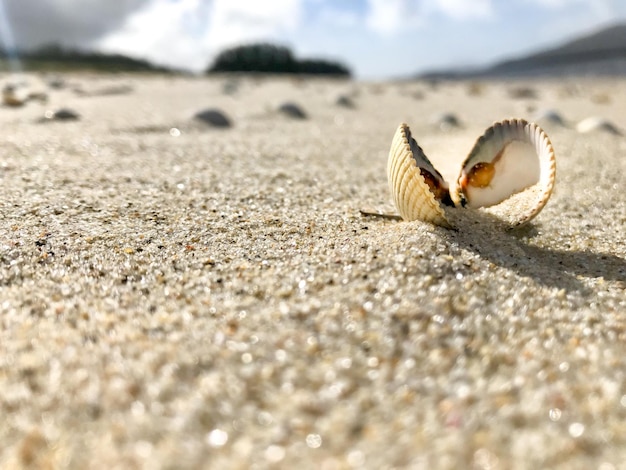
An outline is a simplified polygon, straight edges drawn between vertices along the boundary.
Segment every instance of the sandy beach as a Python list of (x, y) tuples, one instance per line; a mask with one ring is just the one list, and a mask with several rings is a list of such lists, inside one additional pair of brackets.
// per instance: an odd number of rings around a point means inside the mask
[[(532, 469), (626, 469), (626, 141), (626, 81), (615, 79), (569, 79), (529, 81), (369, 83), (333, 80), (78, 74), (62, 76), (64, 88), (46, 88), (48, 102), (0, 108), (3, 136), (0, 143), (0, 468), (7, 469)], [(458, 232), (428, 224), (362, 216), (361, 210), (394, 212), (386, 177), (387, 154), (397, 125), (406, 121), (425, 152), (448, 180), (453, 180), (477, 137), (495, 121), (517, 116), (532, 121), (546, 110), (558, 111), (565, 123), (537, 119), (552, 140), (557, 156), (557, 184), (551, 200), (529, 227), (509, 233), (480, 210), (460, 219)], [(232, 120), (232, 128), (216, 129), (191, 119), (196, 112), (219, 108)], [(578, 122), (593, 115), (608, 120), (622, 133), (577, 131)], [(45, 111), (65, 107), (81, 115), (76, 121), (39, 122)], [(299, 104), (309, 118), (291, 119), (274, 111), (286, 100)], [(433, 121), (443, 113), (455, 113), (460, 127), (443, 128)], [(336, 105), (338, 95), (350, 96), (354, 108)]]

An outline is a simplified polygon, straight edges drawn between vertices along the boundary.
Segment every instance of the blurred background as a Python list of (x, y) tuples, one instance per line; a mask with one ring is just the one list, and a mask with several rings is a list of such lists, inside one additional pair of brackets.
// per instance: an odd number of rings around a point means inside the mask
[(238, 46), (258, 43), (281, 46), (271, 51), (287, 56), (288, 61), (314, 61), (314, 65), (336, 65), (338, 71), (362, 80), (379, 80), (431, 76), (579, 73), (626, 74), (626, 1), (619, 0), (206, 0), (0, 0), (0, 24), (3, 54), (3, 69), (69, 68), (82, 66), (86, 62), (106, 68), (154, 67), (198, 73), (214, 68), (221, 54)]

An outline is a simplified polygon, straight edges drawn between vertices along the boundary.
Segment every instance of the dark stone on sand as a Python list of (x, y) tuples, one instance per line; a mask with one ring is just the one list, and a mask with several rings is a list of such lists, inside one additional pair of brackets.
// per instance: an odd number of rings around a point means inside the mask
[(194, 115), (194, 119), (200, 121), (205, 124), (212, 127), (221, 128), (228, 128), (232, 126), (231, 120), (221, 111), (217, 109), (209, 109), (204, 111), (199, 112)]
[(80, 114), (73, 110), (68, 108), (61, 108), (57, 110), (49, 110), (45, 111), (44, 116), (40, 120), (40, 122), (45, 122), (58, 121), (63, 122), (76, 121), (80, 119)]
[(347, 95), (340, 95), (336, 98), (335, 103), (336, 105), (342, 107), (346, 108), (353, 109), (356, 107), (354, 101)]
[(119, 85), (113, 85), (95, 89), (91, 90), (84, 90), (80, 85), (75, 87), (73, 91), (79, 96), (87, 97), (104, 96), (124, 95), (132, 93), (134, 90), (133, 86), (121, 84)]
[(282, 114), (290, 118), (295, 119), (307, 119), (307, 115), (302, 108), (298, 105), (294, 103), (290, 102), (286, 102), (278, 107), (278, 111)]
[(539, 112), (534, 116), (534, 120), (541, 123), (542, 122), (553, 124), (561, 126), (566, 126), (565, 122), (561, 115), (557, 112), (551, 109), (547, 109)]
[(48, 78), (47, 83), (48, 87), (52, 89), (59, 90), (63, 89), (66, 87), (66, 83), (64, 79), (62, 77), (58, 76), (53, 76)]
[(457, 116), (451, 113), (444, 113), (437, 116), (432, 120), (433, 125), (444, 131), (454, 129), (452, 128), (457, 128), (461, 127), (461, 123)]
[[(60, 121), (72, 121), (80, 119), (80, 115), (72, 109), (66, 108), (61, 108), (52, 112), (50, 119)], [(47, 118), (48, 113), (46, 113)]]
[(508, 90), (509, 96), (515, 99), (538, 99), (538, 94), (536, 90), (532, 88), (528, 87), (515, 87), (517, 88), (512, 88)]

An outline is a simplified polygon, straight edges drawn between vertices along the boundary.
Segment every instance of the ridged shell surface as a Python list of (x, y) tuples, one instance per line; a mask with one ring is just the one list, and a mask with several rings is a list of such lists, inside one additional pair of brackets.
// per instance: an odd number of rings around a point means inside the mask
[(420, 172), (422, 167), (435, 176), (441, 177), (424, 154), (422, 150), (412, 138), (408, 126), (403, 123), (398, 128), (393, 139), (389, 155), (387, 170), (389, 186), (394, 203), (402, 218), (407, 221), (419, 220), (429, 222), (446, 227), (450, 226), (443, 209)]
[(552, 193), (555, 181), (556, 165), (554, 150), (548, 136), (539, 126), (521, 119), (512, 119), (496, 123), (492, 126), (479, 138), (463, 164), (457, 183), (458, 198), (468, 207), (473, 208), (503, 205), (503, 210), (495, 211), (501, 215), (514, 227), (520, 226), (530, 221), (542, 210)]

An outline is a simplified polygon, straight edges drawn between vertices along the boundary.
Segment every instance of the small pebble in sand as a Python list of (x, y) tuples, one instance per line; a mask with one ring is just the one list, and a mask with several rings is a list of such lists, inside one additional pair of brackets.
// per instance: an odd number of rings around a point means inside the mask
[(561, 115), (557, 111), (550, 109), (546, 109), (536, 113), (533, 118), (534, 121), (537, 122), (553, 124), (561, 126), (566, 126), (565, 122)]
[(337, 97), (335, 101), (335, 105), (346, 108), (353, 109), (356, 107), (354, 102), (350, 96), (343, 94)]
[(508, 93), (511, 98), (520, 99), (535, 99), (539, 97), (535, 89), (528, 87), (517, 87), (508, 90)]
[(455, 114), (451, 113), (444, 113), (434, 117), (431, 121), (432, 125), (443, 131), (447, 131), (461, 127), (461, 124), (459, 118)]
[(58, 90), (64, 89), (66, 86), (66, 82), (63, 77), (54, 75), (48, 78), (46, 82), (49, 88), (53, 89)]
[(134, 88), (130, 85), (126, 84), (112, 84), (104, 86), (86, 90), (80, 85), (73, 86), (73, 91), (76, 95), (84, 97), (109, 96), (123, 95), (130, 94), (134, 92)]
[(292, 102), (285, 102), (278, 107), (278, 112), (290, 118), (295, 119), (307, 119), (307, 115), (303, 109), (299, 105)]
[(61, 108), (55, 111), (53, 110), (47, 110), (44, 114), (44, 121), (75, 121), (80, 119), (80, 115), (72, 109), (66, 108)]
[(590, 99), (593, 103), (597, 104), (601, 104), (603, 105), (608, 104), (611, 102), (611, 98), (610, 94), (606, 93), (598, 93), (591, 95)]
[(380, 95), (384, 93), (385, 91), (385, 87), (381, 84), (377, 83), (373, 83), (369, 85), (368, 90), (370, 94), (375, 95)]
[(211, 127), (220, 128), (228, 128), (232, 126), (231, 120), (227, 117), (225, 113), (217, 109), (208, 109), (203, 111), (199, 112), (194, 115), (194, 119), (203, 123)]
[(467, 85), (467, 94), (470, 96), (482, 96), (484, 92), (484, 86), (482, 83), (478, 82), (472, 82)]
[(576, 128), (578, 132), (583, 133), (597, 132), (600, 131), (609, 133), (615, 135), (620, 135), (623, 133), (613, 123), (603, 118), (597, 117), (589, 117), (579, 122)]
[(237, 93), (239, 91), (240, 85), (239, 81), (231, 79), (226, 81), (222, 84), (222, 92), (227, 95), (233, 95)]

